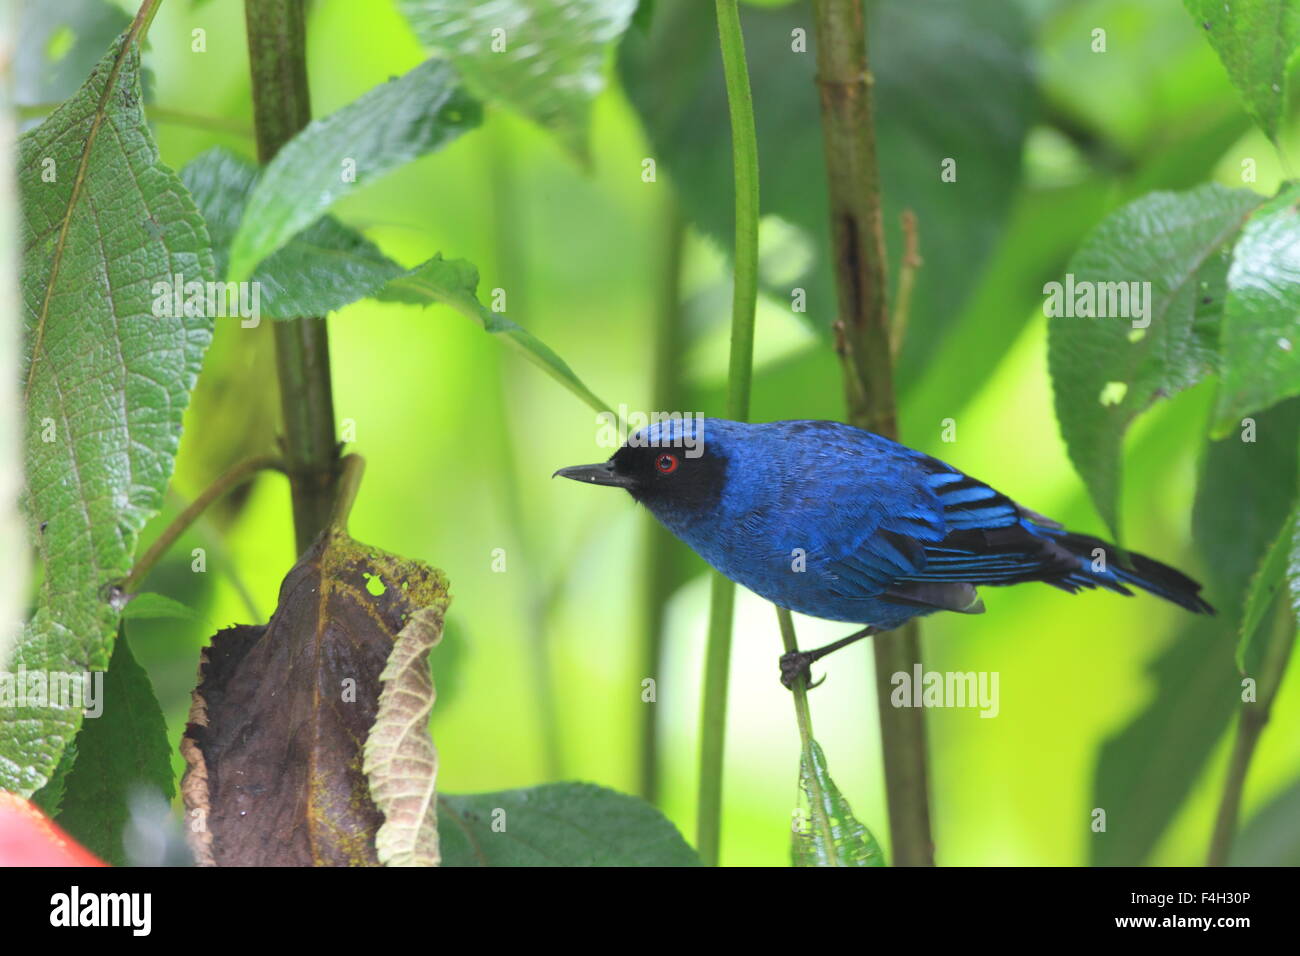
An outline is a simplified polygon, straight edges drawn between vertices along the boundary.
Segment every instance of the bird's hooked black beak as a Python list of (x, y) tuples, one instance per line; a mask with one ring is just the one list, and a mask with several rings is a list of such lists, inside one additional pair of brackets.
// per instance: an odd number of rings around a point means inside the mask
[(577, 481), (601, 485), (626, 488), (634, 487), (635, 480), (632, 476), (616, 473), (612, 460), (596, 464), (574, 466), (558, 469), (552, 477), (561, 476)]

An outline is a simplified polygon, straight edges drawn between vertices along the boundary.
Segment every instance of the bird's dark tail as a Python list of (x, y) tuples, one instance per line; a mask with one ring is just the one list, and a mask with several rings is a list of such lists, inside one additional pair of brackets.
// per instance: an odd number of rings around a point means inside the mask
[(1058, 578), (1048, 578), (1047, 582), (1070, 592), (1083, 588), (1101, 587), (1125, 595), (1132, 595), (1126, 584), (1138, 587), (1195, 613), (1215, 614), (1214, 608), (1199, 595), (1201, 585), (1176, 569), (1136, 552), (1124, 552), (1116, 546), (1094, 537), (1034, 525), (1034, 531), (1058, 545), (1078, 561), (1078, 570), (1067, 570)]

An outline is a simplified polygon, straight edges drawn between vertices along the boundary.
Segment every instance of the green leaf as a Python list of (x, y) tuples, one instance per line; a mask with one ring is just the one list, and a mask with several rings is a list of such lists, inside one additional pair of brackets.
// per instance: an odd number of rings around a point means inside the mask
[(172, 619), (188, 620), (203, 623), (205, 618), (186, 605), (162, 594), (150, 592), (143, 592), (132, 595), (122, 613), (123, 620)]
[[(324, 315), (374, 293), (388, 281), (404, 271), (361, 234), (326, 215), (293, 237), (256, 267), (250, 281), (257, 286), (259, 314), (274, 320)], [(218, 276), (224, 274), (228, 264), (229, 246), (236, 233), (250, 195), (259, 179), (256, 165), (218, 146), (200, 155), (181, 170), (181, 177), (205, 218), (212, 241)]]
[(1216, 417), (1216, 430), (1226, 434), (1245, 414), (1266, 408), (1289, 396), (1300, 394), (1300, 207), (1300, 185), (1292, 184), (1260, 208), (1250, 217), (1233, 251), (1222, 328), (1222, 380)]
[[(141, 527), (159, 511), (179, 441), (182, 417), (213, 329), (211, 317), (155, 314), (155, 283), (211, 280), (214, 267), (204, 224), (178, 177), (161, 163), (140, 109), (139, 52), (130, 32), (116, 42), (80, 91), (20, 142), (18, 171), (23, 215), (25, 362), (21, 377), (26, 411), (27, 515), (45, 572), (35, 612), (20, 641), (11, 668), (75, 673), (107, 669), (122, 603), (111, 588), (129, 572)], [(0, 787), (29, 795), (46, 783), (82, 721), (80, 708), (29, 707), (6, 710), (0, 725)]]
[[(1208, 444), (1198, 483), (1193, 519), (1194, 536), (1208, 574), (1207, 597), (1218, 609), (1217, 617), (1193, 617), (1148, 666), (1148, 679), (1155, 689), (1150, 702), (1100, 748), (1091, 806), (1106, 810), (1108, 831), (1091, 835), (1091, 862), (1098, 866), (1136, 866), (1144, 862), (1201, 776), (1207, 761), (1240, 709), (1240, 679), (1233, 664), (1234, 636), (1242, 619), (1245, 593), (1251, 578), (1291, 507), (1297, 478), (1297, 443), (1300, 439), (1300, 399), (1292, 399), (1260, 415), (1250, 441), (1236, 437)], [(1249, 508), (1227, 507), (1227, 503), (1251, 501)]]
[(486, 4), (468, 4), (454, 0), (401, 0), (400, 6), (422, 44), (447, 56), (464, 76), (471, 90), (483, 100), (500, 102), (551, 130), (567, 149), (586, 161), (590, 105), (604, 85), (604, 62), (609, 47), (624, 33), (637, 6), (636, 0), (501, 0)]
[(130, 799), (140, 787), (157, 788), (168, 801), (176, 794), (166, 725), (147, 673), (134, 659), (124, 634), (118, 635), (109, 669), (102, 677), (101, 716), (86, 719), (76, 741), (76, 760), (68, 776), (57, 822), (88, 849), (113, 866), (128, 863), (122, 837), (130, 815)]
[(830, 776), (824, 753), (815, 740), (811, 740), (809, 750), (801, 754), (800, 787), (809, 806), (806, 825), (793, 831), (792, 858), (794, 866), (885, 866), (884, 854), (871, 832), (853, 816), (851, 808), (838, 789)]
[(1258, 867), (1300, 867), (1300, 780), (1296, 780), (1261, 809), (1243, 828), (1235, 840), (1230, 859), (1231, 865)]
[[(900, 214), (910, 207), (918, 216), (922, 266), (912, 300), (909, 330), (900, 359), (899, 380), (902, 388), (923, 376), (932, 353), (952, 325), (1003, 230), (1020, 177), (1022, 147), (1034, 110), (1030, 34), (1017, 4), (1008, 0), (956, 3), (945, 0), (910, 0), (871, 4), (869, 38), (885, 228), (890, 263), (898, 264), (903, 250)], [(713, 6), (696, 0), (658, 0), (649, 32), (630, 31), (620, 47), (619, 68), (629, 98), (643, 121), (661, 179), (666, 170), (691, 221), (729, 251), (733, 242), (732, 164), (728, 112)], [(745, 7), (742, 17), (751, 75), (760, 160), (762, 211), (798, 227), (815, 251), (810, 268), (787, 281), (765, 284), (770, 295), (789, 303), (792, 287), (807, 289), (807, 319), (828, 337), (837, 312), (811, 11), (805, 3), (774, 9)], [(956, 182), (941, 182), (941, 166), (945, 159), (956, 160)], [(804, 51), (793, 50), (795, 29), (808, 39)]]
[(591, 392), (566, 363), (546, 345), (514, 322), (484, 307), (477, 298), (478, 272), (475, 266), (466, 260), (446, 260), (439, 254), (432, 259), (391, 281), (379, 296), (383, 300), (426, 305), (437, 303), (447, 305), (476, 322), (487, 331), (500, 336), (514, 347), (526, 358), (597, 411), (609, 411), (609, 406)]
[(1201, 27), (1245, 102), (1247, 111), (1273, 141), (1277, 142), (1280, 125), (1288, 114), (1295, 91), (1291, 60), (1300, 45), (1300, 4), (1293, 0), (1184, 0), (1185, 6)]
[(638, 798), (591, 784), (555, 783), (526, 789), (462, 796), (440, 794), (438, 822), (443, 866), (698, 866), (698, 856), (660, 811)]
[(446, 61), (429, 60), (400, 77), (374, 88), (331, 115), (312, 122), (280, 150), (264, 170), (248, 201), (242, 220), (231, 243), (228, 276), (232, 281), (247, 280), (259, 263), (319, 217), (338, 200), (404, 164), (440, 148), (481, 123), (481, 105), (462, 90), (458, 76)]
[(437, 753), (427, 729), (436, 694), (429, 668), (429, 651), (441, 641), (446, 602), (415, 611), (399, 633), (379, 679), (382, 684), (374, 723), (365, 739), (363, 769), (367, 776), (371, 798), (385, 818), (374, 837), (378, 861), (387, 866), (438, 866), (440, 861), (436, 801)]
[[(1129, 425), (1156, 400), (1190, 387), (1215, 371), (1214, 327), (1206, 312), (1217, 307), (1226, 268), (1226, 246), (1261, 198), (1248, 190), (1231, 190), (1211, 183), (1183, 193), (1156, 192), (1130, 203), (1105, 219), (1080, 247), (1068, 265), (1064, 281), (1044, 287), (1049, 311), (1049, 358), (1058, 420), (1074, 466), (1084, 481), (1101, 516), (1119, 538), (1122, 443)], [(1108, 317), (1084, 317), (1088, 290), (1093, 291), (1093, 316), (1100, 312), (1104, 299)], [(1139, 292), (1143, 311), (1131, 297), (1125, 315), (1120, 292)]]
[(1269, 629), (1261, 626), (1287, 576), (1289, 563), (1292, 559), (1296, 526), (1295, 516), (1292, 512), (1266, 553), (1248, 588), (1235, 659), (1238, 670), (1246, 676), (1256, 676)]
[(47, 783), (31, 797), (31, 801), (41, 809), (49, 818), (54, 819), (60, 811), (68, 777), (76, 760), (77, 749), (75, 740), (65, 748), (57, 766)]

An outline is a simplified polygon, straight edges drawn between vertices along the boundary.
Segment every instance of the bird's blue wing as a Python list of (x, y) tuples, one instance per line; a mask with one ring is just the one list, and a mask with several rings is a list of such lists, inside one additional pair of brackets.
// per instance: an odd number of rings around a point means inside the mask
[(1077, 558), (1057, 546), (1043, 531), (1060, 525), (1024, 508), (987, 485), (930, 456), (912, 452), (894, 468), (893, 481), (907, 484), (912, 494), (897, 498), (909, 504), (896, 510), (887, 508), (870, 535), (849, 544), (828, 566), (848, 586), (890, 600), (952, 610), (978, 610), (974, 584), (1010, 584), (1056, 574), (1068, 577), (1078, 566)]

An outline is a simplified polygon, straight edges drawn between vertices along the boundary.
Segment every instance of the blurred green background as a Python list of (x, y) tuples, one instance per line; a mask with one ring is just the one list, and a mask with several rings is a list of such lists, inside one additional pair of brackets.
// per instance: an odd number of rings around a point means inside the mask
[[(369, 465), (350, 528), (358, 539), (445, 569), (455, 594), (445, 643), (433, 655), (440, 695), (433, 722), (441, 790), (471, 793), (576, 778), (638, 793), (644, 709), (658, 708), (660, 807), (693, 839), (700, 676), (708, 590), (704, 567), (622, 495), (549, 479), (556, 467), (606, 458), (591, 410), (452, 311), (363, 302), (329, 318), (337, 418)], [(1257, 161), (1256, 190), (1270, 195), (1293, 171), (1248, 120), (1220, 64), (1178, 0), (1127, 2), (1020, 0), (1032, 95), (1023, 106), (1024, 140), (994, 173), (1007, 188), (1004, 212), (990, 218), (981, 257), (956, 276), (922, 213), (918, 309), (899, 387), (902, 437), (1079, 531), (1107, 536), (1059, 440), (1047, 371), (1042, 284), (1062, 274), (1072, 249), (1105, 214), (1150, 189), (1181, 189), (1209, 179), (1240, 187), (1243, 158)], [(642, 181), (642, 159), (660, 155), (612, 62), (609, 85), (593, 106), (589, 170), (531, 122), (492, 108), (482, 129), (382, 180), (334, 210), (407, 266), (440, 252), (480, 266), (481, 290), (507, 289), (507, 316), (545, 340), (607, 402), (651, 410), (676, 217), (696, 199), (664, 158), (654, 183)], [(1100, 748), (1152, 704), (1155, 661), (1186, 637), (1190, 617), (1157, 599), (1026, 586), (985, 590), (986, 616), (933, 616), (922, 626), (927, 668), (999, 672), (1002, 708), (994, 720), (972, 709), (929, 712), (937, 859), (942, 864), (1075, 864), (1123, 858), (1090, 829)], [(209, 515), (147, 584), (198, 609), (207, 625), (131, 621), (131, 645), (152, 676), (175, 740), (183, 729), (199, 651), (215, 628), (269, 617), (294, 551), (286, 482), (271, 475)], [(787, 864), (800, 749), (789, 695), (776, 680), (780, 642), (771, 606), (742, 590), (735, 625), (722, 858), (725, 864)], [(241, 2), (167, 0), (151, 29), (148, 55), (155, 106), (233, 124), (156, 122), (162, 158), (176, 169), (215, 144), (252, 156), (249, 82)], [(171, 504), (141, 545), (228, 464), (272, 447), (279, 415), (268, 322), (252, 333), (221, 321), (186, 423)], [(1189, 520), (1213, 383), (1177, 396), (1140, 420), (1127, 441), (1124, 542), (1204, 578), (1208, 569), (1192, 548)], [(325, 115), (427, 56), (390, 0), (320, 0), (310, 5), (308, 62), (315, 116)], [(801, 317), (775, 292), (759, 304), (753, 419), (842, 417), (839, 366), (822, 333), (831, 316), (824, 296)], [(812, 695), (814, 726), (840, 788), (889, 851), (869, 649), (860, 644), (828, 661), (829, 680)], [(663, 368), (684, 410), (722, 413), (731, 281), (724, 248), (691, 225), (682, 238), (681, 339)], [(1206, 766), (1189, 770), (1190, 790), (1147, 859), (1160, 865), (1203, 862), (1230, 741), (1221, 733)], [(1251, 769), (1243, 815), (1247, 820), (1300, 776), (1300, 677), (1290, 673)], [(773, 288), (802, 273), (810, 254), (808, 237), (775, 217), (764, 222), (763, 257)], [(1107, 769), (1115, 789), (1192, 749), (1178, 721)], [(762, 126), (764, 91), (782, 89), (816, 121), (816, 93), (750, 44), (762, 144), (782, 135)], [(941, 140), (965, 108), (919, 90), (916, 121)], [(643, 662), (650, 605), (663, 607), (664, 666), (650, 675)], [(985, 198), (959, 180), (943, 200), (946, 216), (986, 216)], [(843, 626), (799, 618), (800, 643), (812, 647), (843, 635)], [(648, 554), (667, 553), (672, 585), (649, 594)], [(787, 151), (821, 164), (819, 139), (790, 139)], [(818, 193), (776, 198), (825, 220)], [(727, 149), (724, 124), (689, 135)], [(748, 35), (768, 13), (754, 4), (741, 9)], [(207, 548), (207, 574), (189, 571), (193, 547)], [(881, 131), (886, 195), (894, 142)], [(653, 92), (671, 85), (672, 70), (643, 77)], [(642, 703), (644, 677), (657, 678), (657, 703)], [(193, 28), (206, 29), (207, 53), (191, 53)], [(1231, 647), (1231, 625), (1222, 619), (1214, 648)], [(1090, 50), (1096, 27), (1107, 30), (1107, 53)], [(717, 37), (682, 37), (682, 54)], [(955, 421), (957, 442), (941, 441), (944, 419)], [(74, 27), (89, 4), (66, 3)], [(493, 571), (495, 549), (505, 549), (505, 572)]]

